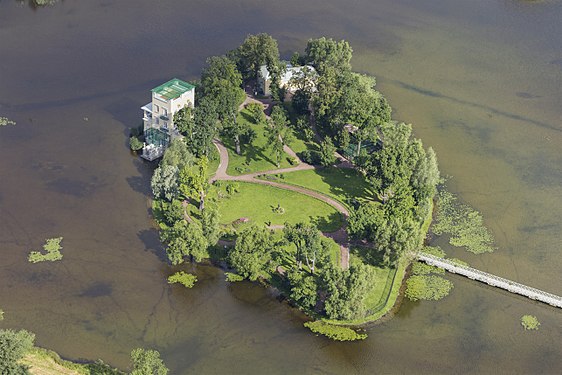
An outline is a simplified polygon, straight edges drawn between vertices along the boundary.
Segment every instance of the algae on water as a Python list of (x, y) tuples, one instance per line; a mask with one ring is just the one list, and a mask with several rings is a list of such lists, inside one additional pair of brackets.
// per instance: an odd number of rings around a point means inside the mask
[(43, 245), (43, 249), (47, 252), (44, 254), (38, 251), (31, 251), (28, 257), (28, 261), (32, 263), (47, 261), (54, 261), (61, 260), (63, 256), (60, 251), (63, 248), (60, 244), (64, 237), (55, 238), (47, 239), (45, 244)]

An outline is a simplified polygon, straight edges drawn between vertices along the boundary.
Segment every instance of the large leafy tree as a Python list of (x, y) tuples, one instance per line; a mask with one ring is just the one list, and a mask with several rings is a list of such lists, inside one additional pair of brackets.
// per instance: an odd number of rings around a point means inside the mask
[(314, 66), (320, 75), (324, 75), (327, 70), (334, 70), (338, 72), (342, 72), (351, 69), (350, 61), (352, 57), (352, 49), (348, 42), (343, 40), (338, 42), (330, 38), (321, 37), (317, 39), (310, 39), (307, 44), (305, 52), (306, 52), (306, 61)]
[(215, 111), (218, 118), (221, 122), (223, 127), (224, 133), (231, 137), (235, 144), (236, 152), (240, 155), (240, 148), (241, 138), (247, 131), (247, 127), (243, 124), (239, 124), (237, 117), (239, 105), (243, 102), (245, 95), (241, 87), (242, 83), (242, 77), (235, 64), (232, 60), (225, 56), (212, 57), (207, 60), (208, 65), (204, 70), (201, 77), (200, 94), (201, 100), (204, 98), (213, 102)]
[(325, 310), (329, 318), (334, 319), (355, 319), (365, 316), (366, 310), (365, 299), (368, 292), (373, 287), (372, 283), (374, 279), (374, 271), (369, 266), (360, 263), (352, 263), (349, 269), (342, 270), (333, 266), (327, 267), (322, 275), (323, 287), (328, 295), (325, 302)]
[(178, 196), (179, 190), (178, 191), (179, 186), (178, 181), (179, 173), (178, 168), (174, 165), (161, 165), (157, 168), (156, 168), (151, 179), (151, 186), (155, 199), (166, 199), (167, 201), (171, 201)]
[(194, 123), (193, 110), (190, 106), (186, 106), (175, 113), (173, 118), (174, 124), (180, 133), (184, 136), (191, 140), (193, 135), (194, 127)]
[(272, 111), (270, 124), (266, 129), (266, 133), (269, 145), (275, 157), (277, 166), (279, 167), (284, 150), (284, 146), (291, 142), (292, 134), (288, 126), (289, 123), (286, 115), (284, 109), (279, 106), (275, 106)]
[(229, 54), (237, 63), (237, 65), (245, 80), (256, 79), (258, 75), (259, 70), (262, 65), (266, 65), (269, 72), (274, 76), (279, 74), (280, 65), (279, 60), (279, 53), (277, 41), (269, 35), (264, 33), (253, 35), (248, 35), (242, 45)]
[(209, 246), (213, 246), (217, 244), (219, 239), (221, 235), (220, 220), (220, 215), (218, 209), (215, 205), (208, 205), (201, 211), (201, 221), (203, 232), (203, 234), (207, 240)]
[(260, 227), (254, 225), (242, 231), (237, 237), (235, 247), (229, 254), (229, 263), (237, 270), (239, 274), (253, 281), (262, 276), (271, 257), (271, 253), (275, 245), (274, 239), (270, 230)]
[(205, 205), (205, 199), (209, 188), (208, 173), (208, 161), (207, 157), (203, 156), (193, 165), (182, 169), (179, 174), (179, 190), (185, 197), (197, 200), (199, 200), (199, 210), (203, 210)]
[(188, 146), (184, 139), (179, 138), (175, 138), (170, 144), (166, 150), (163, 158), (161, 162), (160, 161), (160, 166), (164, 166), (168, 165), (177, 167), (179, 171), (180, 170), (187, 166), (192, 165), (195, 159)]
[(175, 265), (183, 263), (186, 257), (198, 262), (202, 260), (207, 254), (208, 243), (203, 233), (201, 225), (197, 221), (189, 222), (182, 220), (175, 223), (173, 227), (163, 230), (161, 233), (162, 240), (168, 243), (166, 251), (170, 262)]
[(287, 275), (291, 289), (290, 298), (299, 304), (298, 305), (307, 309), (313, 309), (317, 303), (318, 287), (315, 277), (299, 270), (294, 269), (289, 271)]
[(218, 132), (218, 116), (216, 108), (216, 105), (210, 97), (205, 97), (199, 100), (197, 107), (193, 111), (194, 115), (193, 119), (194, 127), (189, 140), (190, 147), (193, 153), (199, 157), (204, 156), (209, 156), (212, 145), (212, 142)]
[(21, 375), (28, 374), (28, 367), (20, 362), (21, 360), (26, 353), (33, 347), (35, 335), (25, 330), (16, 331), (7, 329), (9, 330), (0, 330), (0, 374), (13, 375)]
[(284, 236), (287, 241), (295, 245), (296, 249), (295, 259), (299, 270), (302, 269), (303, 261), (304, 261), (312, 274), (314, 274), (316, 265), (318, 260), (323, 261), (327, 256), (327, 252), (326, 248), (322, 242), (321, 232), (314, 225), (300, 222), (294, 225), (287, 223), (286, 222), (283, 230)]

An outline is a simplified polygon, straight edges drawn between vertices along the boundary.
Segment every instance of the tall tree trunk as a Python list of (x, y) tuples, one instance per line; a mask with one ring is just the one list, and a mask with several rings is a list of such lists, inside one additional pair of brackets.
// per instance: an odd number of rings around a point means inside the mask
[(239, 156), (241, 154), (240, 143), (239, 135), (236, 135), (234, 139), (235, 143), (236, 152)]
[(359, 157), (360, 155), (361, 146), (362, 140), (359, 140), (358, 143), (357, 151), (357, 155), (355, 156)]
[(200, 202), (199, 209), (201, 212), (204, 208), (205, 200), (206, 195), (204, 190), (203, 189), (200, 193)]
[(312, 262), (311, 273), (314, 274), (315, 270), (315, 256), (312, 260)]

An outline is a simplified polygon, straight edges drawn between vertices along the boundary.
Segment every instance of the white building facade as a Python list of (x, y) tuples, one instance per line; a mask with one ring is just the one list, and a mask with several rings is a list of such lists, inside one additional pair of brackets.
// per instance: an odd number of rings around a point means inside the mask
[(173, 118), (175, 113), (187, 106), (193, 108), (195, 100), (195, 86), (176, 78), (175, 78), (151, 90), (152, 92), (152, 101), (141, 108), (143, 111), (143, 125), (145, 142), (143, 148), (142, 157), (150, 161), (154, 160), (162, 156), (166, 148), (172, 139), (182, 136), (174, 125)]

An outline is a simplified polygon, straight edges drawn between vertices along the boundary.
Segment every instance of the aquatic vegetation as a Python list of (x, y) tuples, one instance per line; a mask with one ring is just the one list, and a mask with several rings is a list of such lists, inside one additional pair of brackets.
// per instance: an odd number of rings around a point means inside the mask
[(538, 330), (540, 325), (540, 323), (537, 318), (536, 316), (529, 315), (525, 315), (521, 317), (521, 325), (523, 326), (525, 330)]
[(411, 301), (424, 300), (439, 300), (447, 296), (453, 287), (452, 282), (439, 276), (431, 275), (413, 275), (406, 282), (406, 289), (405, 294)]
[(322, 321), (316, 321), (312, 322), (307, 322), (303, 325), (308, 328), (313, 332), (323, 335), (333, 340), (340, 341), (350, 341), (363, 340), (367, 338), (367, 334), (359, 333), (349, 327), (339, 326), (329, 324)]
[(433, 226), (433, 233), (438, 235), (445, 234), (451, 235), (449, 241), (451, 245), (459, 247), (465, 247), (470, 252), (477, 254), (488, 252), (492, 252), (496, 249), (493, 246), (494, 239), (489, 229), (484, 226), (482, 215), (477, 211), (467, 205), (457, 203), (457, 197), (447, 191), (443, 190), (438, 193), (438, 204), (437, 209), (436, 222)]
[(46, 252), (46, 255), (38, 251), (31, 251), (28, 257), (28, 261), (32, 263), (47, 261), (54, 261), (61, 260), (63, 256), (60, 251), (63, 248), (60, 244), (64, 237), (62, 237), (47, 239), (46, 242), (43, 246), (43, 248)]
[(227, 272), (225, 273), (226, 279), (226, 281), (231, 282), (236, 282), (243, 281), (244, 279), (244, 277), (238, 274), (234, 273)]
[(17, 123), (5, 117), (0, 117), (0, 126), (14, 125)]
[(198, 278), (194, 275), (181, 271), (179, 271), (167, 278), (169, 284), (178, 283), (182, 284), (183, 285), (188, 288), (192, 288), (196, 282)]

